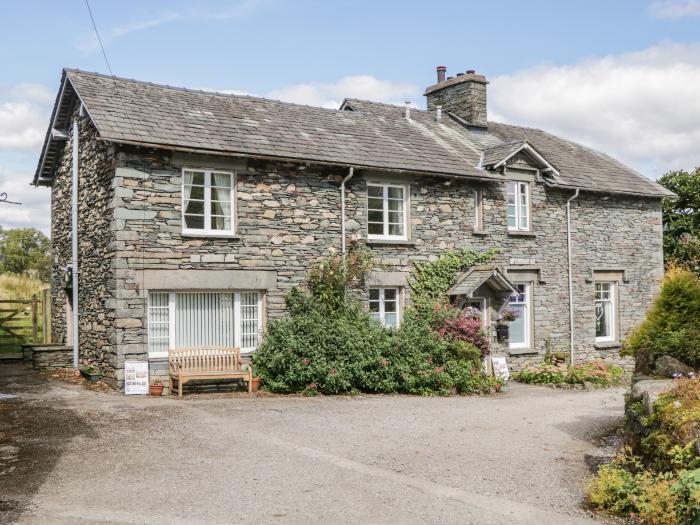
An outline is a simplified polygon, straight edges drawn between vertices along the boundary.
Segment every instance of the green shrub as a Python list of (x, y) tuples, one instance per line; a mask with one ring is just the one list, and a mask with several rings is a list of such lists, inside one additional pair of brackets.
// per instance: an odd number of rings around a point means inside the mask
[(659, 295), (647, 312), (645, 320), (633, 330), (625, 342), (622, 355), (630, 355), (635, 357), (637, 371), (649, 372), (653, 365), (653, 358), (663, 355), (670, 355), (695, 368), (700, 368), (700, 294), (700, 277), (685, 269), (671, 268), (664, 278)]
[(349, 303), (339, 310), (330, 312), (309, 295), (293, 290), (288, 297), (289, 317), (271, 322), (260, 347), (253, 357), (253, 365), (266, 390), (280, 393), (345, 394), (358, 392), (379, 393), (437, 394), (442, 395), (453, 393), (467, 394), (491, 392), (500, 388), (501, 383), (483, 373), (479, 349), (465, 342), (439, 337), (422, 317), (409, 309), (398, 329), (386, 329), (367, 315), (359, 305)]
[(550, 365), (546, 364), (534, 365), (526, 364), (522, 370), (513, 374), (514, 379), (520, 382), (531, 384), (557, 384), (564, 383), (566, 376), (566, 367), (563, 365)]

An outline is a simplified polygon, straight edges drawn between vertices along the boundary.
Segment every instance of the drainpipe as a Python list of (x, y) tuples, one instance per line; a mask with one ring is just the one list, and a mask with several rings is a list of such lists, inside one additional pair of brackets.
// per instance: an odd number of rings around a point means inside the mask
[[(78, 214), (78, 193), (79, 171), (79, 125), (77, 117), (73, 119), (72, 170), (72, 187), (71, 210), (72, 234), (72, 313), (73, 367), (78, 369), (79, 363), (79, 329), (78, 324), (79, 320), (78, 291)], [(83, 107), (81, 103), (79, 114), (82, 118), (83, 112)]]
[(572, 262), (571, 220), (571, 202), (579, 196), (580, 189), (576, 188), (574, 194), (566, 201), (567, 225), (567, 240), (568, 262), (568, 277), (569, 299), (570, 342), (570, 364), (574, 365), (574, 312), (573, 289)]
[(340, 190), (341, 188), (341, 252), (344, 256), (346, 252), (346, 228), (345, 221), (346, 223), (345, 210), (345, 186), (346, 182), (352, 178), (354, 174), (354, 167), (350, 167), (349, 170), (348, 175), (342, 179)]

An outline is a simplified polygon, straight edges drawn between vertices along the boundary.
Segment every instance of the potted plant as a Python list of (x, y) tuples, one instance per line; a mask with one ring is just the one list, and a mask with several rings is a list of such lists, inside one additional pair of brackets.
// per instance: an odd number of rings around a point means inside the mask
[(100, 380), (102, 376), (101, 372), (95, 365), (90, 362), (80, 367), (80, 374), (90, 382), (96, 382)]
[(164, 388), (164, 385), (161, 379), (155, 379), (150, 383), (149, 388), (149, 394), (156, 397), (161, 396)]
[(509, 308), (504, 308), (500, 313), (500, 315), (496, 325), (496, 332), (497, 338), (499, 342), (504, 342), (508, 340), (509, 336), (509, 327), (507, 323), (511, 322), (517, 319), (518, 315), (515, 311)]

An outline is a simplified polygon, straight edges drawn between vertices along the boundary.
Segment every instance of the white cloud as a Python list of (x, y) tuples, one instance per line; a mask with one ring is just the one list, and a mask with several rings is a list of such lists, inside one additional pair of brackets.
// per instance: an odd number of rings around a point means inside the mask
[(344, 98), (357, 98), (383, 102), (402, 104), (404, 101), (414, 99), (418, 91), (417, 87), (411, 84), (381, 80), (369, 75), (358, 75), (344, 77), (334, 83), (314, 83), (290, 85), (269, 92), (266, 96), (270, 98), (296, 103), (337, 109)]
[(9, 204), (0, 202), (0, 225), (4, 228), (32, 227), (40, 229), (48, 235), (50, 231), (50, 189), (43, 187), (36, 188), (30, 185), (32, 178), (31, 170), (21, 171), (12, 171), (0, 166), (0, 193), (7, 192), (7, 200), (21, 202), (21, 205)]
[(700, 45), (678, 45), (666, 43), (637, 52), (586, 60), (572, 65), (560, 66), (544, 65), (493, 78), (489, 87), (490, 119), (541, 128), (607, 152), (652, 178), (656, 178), (670, 169), (692, 168), (700, 164), (700, 98), (697, 93), (700, 82)]
[(0, 150), (7, 149), (33, 149), (41, 145), (45, 135), (48, 123), (48, 116), (42, 107), (30, 102), (5, 102), (0, 104)]
[(649, 6), (648, 11), (650, 15), (656, 18), (677, 19), (695, 16), (700, 16), (700, 0), (658, 0), (652, 2)]

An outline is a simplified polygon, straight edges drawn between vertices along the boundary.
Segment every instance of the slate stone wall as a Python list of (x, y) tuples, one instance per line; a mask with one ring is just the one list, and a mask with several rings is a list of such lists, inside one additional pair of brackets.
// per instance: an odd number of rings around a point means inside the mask
[[(146, 320), (147, 291), (141, 270), (171, 270), (176, 281), (178, 269), (276, 271), (276, 284), (265, 293), (265, 313), (268, 320), (284, 315), (284, 297), (292, 287), (304, 286), (308, 268), (327, 255), (340, 252), (340, 182), (347, 170), (289, 163), (121, 148), (113, 158), (109, 149), (96, 142), (92, 149), (97, 167), (82, 171), (96, 173), (95, 181), (82, 185), (81, 201), (94, 203), (81, 216), (82, 237), (81, 256), (86, 258), (81, 276), (82, 346), (86, 356), (97, 356), (115, 386), (122, 387), (124, 359), (147, 359)], [(547, 188), (540, 180), (532, 183), (532, 233), (521, 235), (507, 233), (504, 182), (457, 181), (356, 171), (355, 177), (347, 183), (347, 240), (357, 239), (373, 254), (378, 272), (410, 272), (416, 263), (433, 259), (446, 251), (462, 247), (480, 251), (495, 247), (501, 250), (495, 261), (516, 282), (519, 274), (533, 280), (535, 348), (516, 355), (494, 341), (494, 352), (508, 355), (509, 363), (516, 369), (525, 362), (542, 360), (546, 344), (554, 350), (569, 350), (567, 258), (565, 202), (574, 192)], [(655, 292), (662, 272), (660, 200), (583, 195), (572, 204), (577, 357), (619, 361), (616, 348), (595, 347), (592, 269), (625, 268), (627, 280), (619, 283), (620, 307), (620, 332), (623, 336), (639, 321)], [(181, 235), (181, 187), (183, 167), (230, 169), (236, 171), (237, 236), (223, 239)], [(404, 182), (410, 186), (410, 241), (391, 245), (366, 241), (366, 181)], [(63, 163), (54, 188), (54, 240), (60, 265), (70, 258), (70, 234), (69, 163)], [(474, 216), (473, 190), (483, 190), (484, 232), (473, 232)], [(155, 375), (164, 376), (166, 368), (155, 366)], [(57, 313), (54, 326), (61, 330), (62, 320)], [(200, 287), (208, 287), (204, 277)]]
[[(78, 117), (77, 107), (73, 118), (78, 118), (80, 134), (79, 139), (80, 159), (79, 182), (79, 304), (80, 360), (94, 359), (102, 368), (108, 369), (113, 366), (115, 349), (109, 335), (115, 320), (115, 313), (106, 305), (114, 290), (113, 258), (114, 254), (113, 242), (115, 235), (112, 229), (113, 205), (113, 147), (96, 140), (96, 130), (87, 117)], [(71, 262), (71, 237), (72, 145), (72, 123), (68, 130), (69, 134), (57, 171), (51, 194), (52, 220), (51, 230), (52, 248), (52, 339), (55, 343), (64, 343), (71, 337), (67, 335), (66, 302), (71, 292), (64, 287), (64, 272)]]
[(459, 82), (447, 86), (442, 89), (427, 93), (427, 111), (434, 112), (438, 106), (442, 106), (443, 112), (450, 112), (460, 117), (471, 124), (483, 127), (487, 127), (487, 83), (481, 75), (467, 75), (461, 76)]

